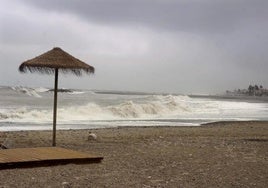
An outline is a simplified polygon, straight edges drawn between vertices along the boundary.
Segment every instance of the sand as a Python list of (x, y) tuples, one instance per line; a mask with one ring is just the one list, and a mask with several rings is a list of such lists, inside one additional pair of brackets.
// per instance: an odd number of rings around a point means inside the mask
[[(97, 140), (87, 140), (89, 130), (79, 130), (57, 131), (57, 146), (87, 152), (94, 152), (105, 157), (101, 163), (95, 164), (72, 164), (44, 167), (0, 170), (0, 187), (105, 187), (268, 187), (268, 122), (220, 122), (198, 127), (130, 127), (106, 129), (92, 130), (97, 136)], [(51, 142), (51, 131), (23, 131), (21, 132), (10, 132), (1, 134), (3, 140), (5, 135), (8, 140), (12, 141), (11, 145), (13, 148), (24, 147), (33, 147), (50, 146)]]

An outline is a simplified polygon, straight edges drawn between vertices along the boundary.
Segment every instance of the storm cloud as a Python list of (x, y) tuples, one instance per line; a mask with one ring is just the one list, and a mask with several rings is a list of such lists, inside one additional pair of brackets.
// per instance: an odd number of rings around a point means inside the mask
[(0, 9), (0, 42), (0, 85), (14, 85), (51, 86), (53, 80), (49, 76), (27, 75), (18, 74), (17, 68), (21, 62), (58, 46), (82, 60), (96, 67), (96, 74), (91, 77), (76, 78), (72, 76), (63, 77), (61, 83), (63, 87), (98, 89), (170, 92), (187, 93), (209, 93), (222, 92), (228, 89), (246, 87), (250, 84), (258, 83), (268, 87), (268, 78), (266, 72), (268, 65), (267, 61), (268, 37), (268, 2), (264, 0), (156, 0), (139, 0), (135, 1), (121, 0), (92, 0), (86, 1), (78, 0), (52, 1), (32, 0), (12, 1), (4, 0)]

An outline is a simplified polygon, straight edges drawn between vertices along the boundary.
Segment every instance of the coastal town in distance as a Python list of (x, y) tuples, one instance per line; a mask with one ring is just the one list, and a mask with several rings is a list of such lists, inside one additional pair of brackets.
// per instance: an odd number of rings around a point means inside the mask
[(260, 96), (258, 97), (266, 96), (267, 98), (268, 94), (268, 89), (264, 88), (262, 85), (258, 85), (257, 84), (253, 85), (249, 85), (247, 89), (236, 89), (232, 91), (228, 90), (226, 92), (227, 95), (240, 96)]

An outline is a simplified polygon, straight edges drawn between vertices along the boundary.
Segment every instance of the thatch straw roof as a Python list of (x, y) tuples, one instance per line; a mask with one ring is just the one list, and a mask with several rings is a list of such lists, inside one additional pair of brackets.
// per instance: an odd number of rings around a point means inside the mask
[(94, 73), (94, 67), (89, 65), (74, 57), (69, 54), (61, 49), (57, 47), (43, 54), (32, 59), (28, 60), (24, 62), (20, 65), (19, 70), (21, 72), (26, 72), (28, 71), (33, 72), (37, 72), (49, 74), (53, 74), (55, 71), (55, 68), (64, 73), (72, 73), (78, 76), (79, 76), (84, 72), (88, 74), (93, 73)]

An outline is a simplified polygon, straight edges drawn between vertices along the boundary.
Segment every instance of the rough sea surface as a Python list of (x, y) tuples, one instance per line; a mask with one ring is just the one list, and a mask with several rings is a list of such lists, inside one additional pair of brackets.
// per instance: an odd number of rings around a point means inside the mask
[[(66, 90), (58, 93), (58, 104), (57, 129), (78, 129), (99, 128), (125, 126), (197, 126), (204, 123), (219, 121), (268, 120), (268, 105), (267, 101), (258, 101), (231, 99), (198, 96), (192, 97), (185, 95), (152, 94), (124, 92), (108, 92), (84, 90)], [(53, 91), (46, 88), (28, 88), (20, 86), (12, 87), (0, 86), (0, 131), (33, 130), (48, 130), (52, 129), (53, 99)]]

